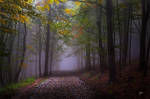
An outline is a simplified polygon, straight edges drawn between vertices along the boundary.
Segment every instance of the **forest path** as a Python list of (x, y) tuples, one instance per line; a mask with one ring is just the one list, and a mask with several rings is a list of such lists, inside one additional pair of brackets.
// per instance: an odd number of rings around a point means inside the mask
[(63, 77), (51, 77), (43, 81), (43, 82), (36, 85), (22, 93), (17, 93), (18, 96), (13, 97), (12, 99), (93, 99), (94, 93), (90, 90), (89, 86), (85, 84), (86, 83), (78, 78), (80, 77), (72, 76), (65, 76)]

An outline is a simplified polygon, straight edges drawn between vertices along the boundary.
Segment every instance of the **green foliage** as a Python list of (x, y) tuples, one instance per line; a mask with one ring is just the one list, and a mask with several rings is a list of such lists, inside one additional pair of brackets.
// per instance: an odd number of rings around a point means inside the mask
[(9, 84), (6, 86), (0, 88), (0, 94), (6, 93), (10, 94), (14, 92), (16, 90), (22, 87), (24, 87), (31, 84), (35, 81), (35, 78), (33, 77), (29, 78), (25, 79), (27, 80), (23, 80), (18, 83), (13, 83)]
[(29, 0), (25, 1), (27, 0), (2, 0), (4, 1), (0, 2), (0, 32), (9, 33), (11, 32), (12, 33), (13, 28), (8, 28), (8, 23), (9, 25), (11, 21), (12, 24), (12, 22), (16, 23), (17, 22), (26, 23), (30, 23), (30, 17), (36, 17), (34, 16), (38, 17), (40, 16), (37, 12), (34, 6), (31, 5), (28, 1)]

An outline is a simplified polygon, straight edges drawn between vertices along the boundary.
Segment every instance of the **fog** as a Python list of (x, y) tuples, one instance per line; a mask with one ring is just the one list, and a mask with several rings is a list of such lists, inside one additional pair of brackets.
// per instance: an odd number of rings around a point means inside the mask
[(71, 53), (73, 53), (73, 48), (65, 45), (65, 47), (64, 45), (65, 49), (64, 51), (60, 56), (60, 62), (59, 60), (56, 66), (53, 67), (55, 68), (52, 70), (60, 71), (72, 71), (77, 69), (77, 56)]

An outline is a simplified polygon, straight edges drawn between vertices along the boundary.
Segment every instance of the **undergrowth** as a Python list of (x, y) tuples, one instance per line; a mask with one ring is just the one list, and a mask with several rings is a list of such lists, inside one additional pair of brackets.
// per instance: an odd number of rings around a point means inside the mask
[(31, 77), (29, 78), (25, 79), (27, 80), (23, 80), (17, 83), (12, 83), (0, 88), (0, 94), (7, 94), (5, 93), (10, 94), (14, 92), (14, 91), (22, 87), (24, 87), (31, 84), (35, 81), (35, 77)]

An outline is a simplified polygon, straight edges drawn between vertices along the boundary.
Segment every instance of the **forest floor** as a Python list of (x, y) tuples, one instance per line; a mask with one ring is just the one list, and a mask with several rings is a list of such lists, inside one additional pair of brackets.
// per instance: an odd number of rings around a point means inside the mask
[(106, 72), (102, 74), (98, 72), (93, 71), (78, 73), (71, 73), (66, 72), (62, 73), (58, 73), (50, 77), (37, 79), (34, 83), (27, 86), (19, 89), (12, 95), (8, 97), (0, 97), (0, 99), (150, 99), (150, 76), (146, 77), (143, 77), (141, 73), (137, 72), (137, 67), (134, 65), (130, 65), (123, 69), (121, 72), (117, 71), (117, 77), (116, 82), (111, 84), (107, 82), (109, 79), (108, 72)]
[(100, 99), (101, 96), (101, 99), (150, 99), (150, 76), (144, 77), (143, 76), (140, 72), (137, 71), (137, 65), (132, 65), (125, 67), (120, 73), (118, 69), (117, 74), (118, 72), (116, 82), (112, 84), (108, 83), (109, 78), (108, 73), (109, 72), (106, 72), (102, 74), (94, 71), (86, 72), (80, 76), (80, 80), (81, 79), (86, 82), (94, 92), (97, 98), (94, 99)]
[(86, 85), (84, 81), (80, 80), (80, 78), (75, 76), (65, 76), (63, 77), (50, 77), (46, 79), (41, 82), (38, 81), (40, 80), (34, 81), (36, 82), (29, 86), (28, 86), (25, 88), (23, 88), (17, 92), (16, 93), (11, 99), (94, 99), (94, 94), (92, 90)]

